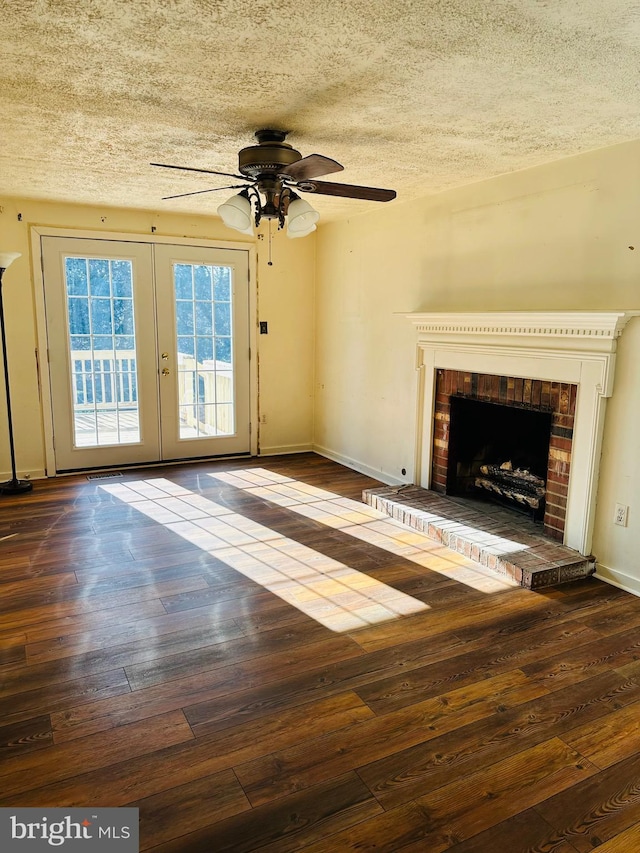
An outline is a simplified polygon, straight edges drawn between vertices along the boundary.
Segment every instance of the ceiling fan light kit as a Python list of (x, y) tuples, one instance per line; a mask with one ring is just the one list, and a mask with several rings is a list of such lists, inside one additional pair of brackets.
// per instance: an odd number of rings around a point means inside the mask
[(305, 236), (316, 229), (316, 224), (320, 217), (319, 213), (306, 201), (292, 194), (288, 207), (287, 230), (289, 236)]
[(227, 226), (235, 229), (239, 231), (244, 232), (252, 227), (252, 211), (251, 204), (247, 190), (244, 190), (240, 193), (232, 197), (218, 207), (217, 212)]
[(385, 202), (396, 198), (396, 191), (314, 180), (317, 178), (343, 170), (343, 166), (330, 158), (315, 153), (304, 157), (285, 141), (286, 131), (266, 129), (255, 132), (258, 144), (243, 148), (239, 153), (239, 175), (207, 169), (152, 163), (152, 166), (224, 176), (244, 181), (247, 184), (236, 184), (165, 197), (171, 199), (228, 189), (242, 189), (216, 209), (227, 226), (246, 234), (253, 234), (253, 226), (258, 227), (262, 219), (277, 220), (280, 229), (287, 223), (287, 235), (293, 238), (303, 237), (315, 231), (320, 215), (310, 204), (298, 196), (296, 192), (301, 192)]

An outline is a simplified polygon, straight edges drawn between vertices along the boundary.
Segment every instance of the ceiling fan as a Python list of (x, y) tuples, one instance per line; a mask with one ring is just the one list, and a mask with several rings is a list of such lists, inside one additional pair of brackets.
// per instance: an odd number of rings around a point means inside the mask
[(218, 212), (226, 224), (244, 233), (252, 233), (252, 220), (257, 228), (262, 218), (278, 221), (279, 228), (283, 228), (288, 217), (287, 230), (289, 237), (305, 236), (315, 229), (319, 214), (305, 201), (297, 196), (298, 192), (384, 202), (394, 199), (397, 193), (393, 190), (321, 181), (318, 177), (342, 171), (344, 167), (333, 159), (317, 154), (305, 156), (284, 141), (288, 132), (265, 128), (254, 133), (259, 144), (243, 148), (239, 153), (239, 175), (209, 169), (154, 163), (149, 165), (165, 168), (223, 176), (243, 181), (242, 183), (164, 197), (164, 200), (230, 189), (238, 189), (242, 191), (218, 207)]

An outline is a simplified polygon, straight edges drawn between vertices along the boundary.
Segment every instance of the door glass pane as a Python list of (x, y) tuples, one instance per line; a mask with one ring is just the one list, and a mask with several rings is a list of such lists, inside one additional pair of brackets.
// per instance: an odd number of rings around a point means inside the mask
[(138, 403), (138, 387), (133, 295), (133, 263), (129, 260), (114, 260), (99, 258), (65, 257), (65, 278), (73, 403), (74, 447), (92, 447), (140, 442), (140, 427)]
[(180, 439), (230, 435), (235, 434), (234, 378), (232, 324), (232, 267), (199, 264), (175, 263), (173, 269), (177, 342), (179, 433)]

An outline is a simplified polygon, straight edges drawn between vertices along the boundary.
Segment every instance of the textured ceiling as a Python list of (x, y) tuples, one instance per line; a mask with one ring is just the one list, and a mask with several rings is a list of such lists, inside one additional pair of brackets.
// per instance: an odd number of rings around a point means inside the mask
[[(304, 154), (318, 152), (344, 163), (345, 171), (328, 179), (397, 189), (398, 202), (605, 145), (640, 137), (640, 5), (630, 0), (215, 0), (5, 0), (2, 4), (0, 194), (77, 202), (208, 214), (231, 193), (222, 192), (163, 202), (161, 196), (225, 185), (225, 179), (150, 168), (151, 160), (236, 172), (238, 149), (254, 142), (253, 131), (264, 126), (290, 130), (289, 141)], [(371, 209), (375, 203), (306, 195), (326, 221)]]

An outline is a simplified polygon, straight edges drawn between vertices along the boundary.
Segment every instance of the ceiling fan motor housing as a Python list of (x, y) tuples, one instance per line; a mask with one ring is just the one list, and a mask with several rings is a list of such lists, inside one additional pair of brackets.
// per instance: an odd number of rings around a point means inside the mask
[(276, 175), (285, 167), (301, 159), (301, 153), (285, 142), (286, 132), (271, 130), (262, 130), (255, 133), (259, 141), (258, 145), (246, 147), (239, 152), (239, 169), (242, 174), (253, 178), (257, 178), (262, 175)]

